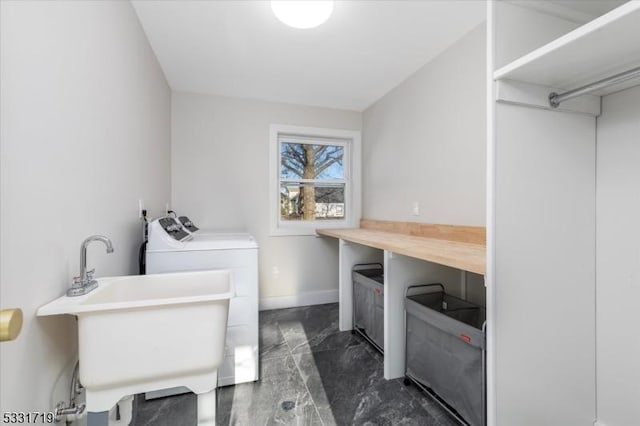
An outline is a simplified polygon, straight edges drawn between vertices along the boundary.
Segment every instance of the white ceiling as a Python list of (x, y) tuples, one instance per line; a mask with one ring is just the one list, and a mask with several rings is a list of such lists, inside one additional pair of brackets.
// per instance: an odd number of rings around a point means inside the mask
[(629, 0), (551, 0), (551, 2), (562, 6), (589, 14), (592, 19), (604, 14), (628, 1)]
[(132, 2), (137, 14), (173, 90), (319, 106), (362, 111), (485, 19), (485, 5), (483, 1), (337, 1), (333, 14), (326, 23), (314, 29), (303, 30), (286, 27), (274, 17), (268, 1), (191, 1), (144, 0)]
[(533, 9), (556, 16), (581, 24), (588, 22), (598, 17), (627, 2), (629, 0), (505, 0), (510, 3)]

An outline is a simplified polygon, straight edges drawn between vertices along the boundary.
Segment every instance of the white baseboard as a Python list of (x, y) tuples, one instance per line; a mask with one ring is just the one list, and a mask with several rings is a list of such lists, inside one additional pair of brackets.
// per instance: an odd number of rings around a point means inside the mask
[(302, 293), (290, 296), (285, 296), (261, 298), (259, 301), (259, 311), (305, 306), (332, 303), (336, 303), (339, 299), (339, 294), (337, 289), (335, 290), (330, 290)]

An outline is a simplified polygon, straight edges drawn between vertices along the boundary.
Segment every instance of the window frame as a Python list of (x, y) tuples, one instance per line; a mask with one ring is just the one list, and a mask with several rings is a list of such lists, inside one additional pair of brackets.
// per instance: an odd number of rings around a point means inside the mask
[[(334, 228), (353, 228), (358, 226), (361, 214), (361, 131), (273, 124), (270, 127), (270, 178), (269, 182), (270, 236), (311, 236), (316, 235), (315, 229)], [(345, 183), (345, 206), (346, 214), (344, 219), (337, 220), (287, 221), (280, 219), (280, 188), (283, 181), (280, 177), (282, 136), (288, 139), (283, 143), (312, 143), (316, 145), (343, 145), (343, 179), (332, 180), (328, 179), (293, 179), (289, 181), (314, 183), (319, 182), (328, 182)]]

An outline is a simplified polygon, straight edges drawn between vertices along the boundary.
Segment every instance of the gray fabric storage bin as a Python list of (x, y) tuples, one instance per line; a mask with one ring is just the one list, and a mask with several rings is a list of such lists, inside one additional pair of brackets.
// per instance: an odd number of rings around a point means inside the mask
[[(356, 265), (352, 271), (353, 291), (353, 306), (354, 328), (361, 333), (367, 338), (382, 352), (384, 345), (384, 280), (383, 269), (381, 265), (374, 267), (370, 264), (366, 265)], [(368, 269), (358, 269), (366, 267)]]
[(473, 304), (438, 291), (432, 293), (409, 296), (405, 299), (406, 321), (406, 366), (407, 376), (432, 390), (472, 426), (485, 426), (485, 377), (484, 366), (485, 334), (483, 328), (485, 320), (485, 309)]

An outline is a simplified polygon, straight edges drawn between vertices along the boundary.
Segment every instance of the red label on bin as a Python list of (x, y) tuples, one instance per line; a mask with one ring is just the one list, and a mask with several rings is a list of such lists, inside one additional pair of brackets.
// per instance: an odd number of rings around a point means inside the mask
[(381, 294), (381, 290), (377, 288), (375, 288), (374, 291), (379, 295)]
[(460, 338), (466, 342), (469, 343), (471, 342), (471, 338), (468, 335), (464, 334), (460, 334)]

